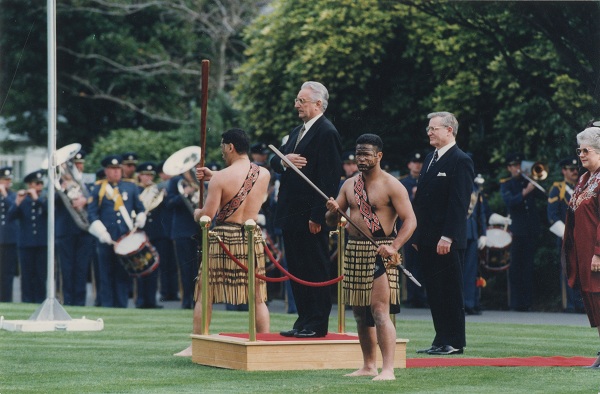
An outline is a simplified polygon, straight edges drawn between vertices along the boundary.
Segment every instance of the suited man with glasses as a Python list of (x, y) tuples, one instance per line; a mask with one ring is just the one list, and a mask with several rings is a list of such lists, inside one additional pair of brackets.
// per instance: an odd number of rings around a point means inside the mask
[[(292, 170), (285, 168), (281, 158), (274, 156), (270, 163), (273, 170), (281, 175), (277, 209), (274, 224), (282, 229), (286, 259), (290, 273), (308, 282), (322, 282), (331, 279), (328, 242), (328, 229), (325, 222), (326, 207), (323, 198)], [(282, 153), (328, 196), (336, 196), (342, 168), (340, 136), (334, 125), (324, 116), (329, 96), (327, 89), (319, 82), (310, 81), (303, 84), (294, 102), (299, 118), (304, 122), (293, 129), (287, 141), (280, 149)], [(298, 317), (291, 330), (280, 332), (284, 337), (324, 337), (328, 330), (328, 321), (332, 306), (329, 287), (309, 287), (292, 281), (291, 285), (298, 313)]]
[(471, 158), (456, 145), (458, 122), (453, 114), (446, 112), (437, 112), (428, 114), (429, 124), (426, 129), (431, 145), (437, 149), (425, 158), (413, 203), (417, 221), (417, 228), (412, 238), (413, 244), (418, 253), (423, 275), (423, 280), (433, 320), (435, 335), (430, 348), (418, 350), (417, 353), (424, 353), (432, 355), (444, 355), (461, 354), (466, 344), (462, 269), (467, 241), (467, 215), (474, 179), (474, 167)]

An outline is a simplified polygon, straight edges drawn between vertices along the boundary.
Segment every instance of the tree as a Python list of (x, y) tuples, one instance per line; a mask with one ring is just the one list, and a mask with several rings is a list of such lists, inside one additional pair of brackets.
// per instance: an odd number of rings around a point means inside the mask
[(341, 132), (346, 146), (351, 147), (356, 136), (369, 130), (384, 136), (386, 157), (399, 166), (412, 149), (428, 149), (428, 142), (423, 131), (426, 113), (436, 110), (449, 110), (456, 113), (460, 122), (458, 141), (463, 148), (474, 153), (478, 170), (491, 173), (496, 178), (503, 170), (503, 166), (498, 167), (507, 151), (522, 150), (531, 158), (555, 160), (569, 154), (574, 135), (598, 109), (598, 53), (595, 47), (599, 35), (593, 21), (599, 16), (598, 3), (555, 2), (551, 3), (521, 2), (432, 2), (324, 1), (316, 3), (301, 0), (293, 2), (276, 1), (272, 13), (262, 16), (246, 32), (248, 61), (239, 69), (240, 79), (235, 91), (237, 103), (246, 115), (250, 124), (267, 138), (277, 140), (298, 122), (291, 108), (292, 100), (302, 82), (307, 79), (321, 80), (331, 91), (331, 103), (327, 113)]
[[(209, 96), (220, 97), (218, 101), (229, 100), (222, 93), (229, 89), (230, 69), (238, 65), (243, 45), (239, 39), (239, 32), (259, 11), (264, 1), (224, 0), (191, 0), (161, 1), (70, 0), (58, 2), (57, 10), (59, 146), (75, 140), (90, 148), (98, 136), (106, 135), (110, 130), (123, 128), (162, 131), (191, 125), (200, 95), (200, 62), (204, 57), (212, 60)], [(36, 144), (43, 144), (46, 138), (46, 94), (46, 72), (46, 55), (45, 10), (39, 2), (6, 0), (2, 2), (0, 50), (13, 56), (3, 57), (0, 96), (6, 104), (0, 114), (8, 119), (8, 127), (15, 132), (29, 135)], [(34, 60), (18, 67), (20, 53), (24, 54), (23, 59)], [(29, 26), (33, 26), (31, 36), (24, 32)], [(236, 115), (230, 111), (226, 115)]]

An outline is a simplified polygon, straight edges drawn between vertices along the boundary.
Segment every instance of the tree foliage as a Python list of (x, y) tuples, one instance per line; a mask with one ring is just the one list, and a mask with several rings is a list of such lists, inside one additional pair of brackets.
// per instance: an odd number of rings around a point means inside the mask
[(529, 159), (555, 161), (570, 154), (575, 143), (574, 136), (598, 110), (599, 92), (597, 79), (599, 54), (596, 45), (600, 37), (594, 21), (600, 17), (598, 2), (450, 2), (324, 1), (316, 3), (301, 0), (293, 2), (276, 1), (273, 12), (260, 18), (246, 32), (248, 60), (240, 69), (240, 80), (235, 90), (237, 103), (246, 115), (250, 124), (267, 138), (278, 139), (298, 123), (292, 108), (292, 100), (302, 82), (309, 79), (320, 80), (331, 90), (329, 115), (340, 131), (347, 147), (352, 147), (355, 137), (365, 132), (374, 132), (384, 137), (386, 158), (399, 166), (412, 149), (425, 149), (429, 146), (423, 129), (428, 111), (449, 110), (458, 116), (460, 124), (458, 139), (462, 148), (474, 153), (477, 170), (497, 176), (504, 175), (503, 156), (510, 151), (523, 151)]
[[(200, 102), (200, 66), (202, 58), (211, 60), (210, 96), (222, 96), (231, 86), (230, 71), (240, 63), (244, 46), (238, 34), (259, 11), (264, 1), (232, 0), (174, 0), (170, 1), (66, 0), (57, 3), (57, 34), (59, 145), (75, 139), (88, 148), (100, 137), (116, 129), (144, 129), (158, 131), (170, 130), (192, 125), (195, 110)], [(7, 126), (15, 133), (28, 135), (36, 144), (44, 144), (46, 139), (46, 33), (45, 6), (37, 0), (2, 0), (0, 16), (0, 49), (3, 54), (11, 54), (1, 59), (0, 97), (4, 104), (0, 114), (7, 119)], [(219, 117), (236, 115), (229, 111)]]

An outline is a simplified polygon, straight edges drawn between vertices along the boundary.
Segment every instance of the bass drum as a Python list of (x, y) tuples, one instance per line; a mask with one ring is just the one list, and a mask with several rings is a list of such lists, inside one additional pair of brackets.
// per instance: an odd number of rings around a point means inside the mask
[(159, 264), (159, 256), (154, 246), (151, 245), (145, 232), (141, 231), (135, 231), (127, 234), (118, 239), (114, 246), (114, 251), (119, 257), (121, 264), (131, 277), (144, 277), (155, 271)]
[(509, 268), (510, 264), (510, 246), (512, 242), (512, 234), (503, 228), (505, 227), (494, 227), (488, 227), (486, 231), (486, 247), (481, 252), (480, 257), (481, 263), (486, 270), (493, 272), (500, 272)]

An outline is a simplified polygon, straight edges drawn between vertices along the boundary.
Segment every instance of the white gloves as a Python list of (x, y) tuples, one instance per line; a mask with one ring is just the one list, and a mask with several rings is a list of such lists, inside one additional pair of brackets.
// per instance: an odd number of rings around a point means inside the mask
[(565, 227), (565, 223), (559, 220), (554, 223), (549, 229), (552, 233), (561, 238), (564, 238)]
[(135, 227), (141, 229), (145, 226), (147, 217), (145, 212), (138, 213), (135, 219)]
[(101, 242), (107, 244), (112, 244), (113, 242), (111, 237), (103, 223), (99, 220), (94, 220), (96, 221), (92, 222), (88, 230), (88, 232), (97, 238)]
[(478, 244), (477, 242), (478, 248), (479, 250), (483, 250), (486, 246), (487, 241), (487, 237), (484, 235), (483, 235), (478, 238)]
[(489, 225), (509, 225), (512, 223), (512, 219), (509, 218), (511, 217), (505, 217), (500, 215), (496, 213), (494, 213), (490, 216), (489, 221), (488, 220)]
[(266, 219), (264, 214), (258, 214), (257, 220), (256, 222), (259, 226), (263, 227), (266, 226)]

